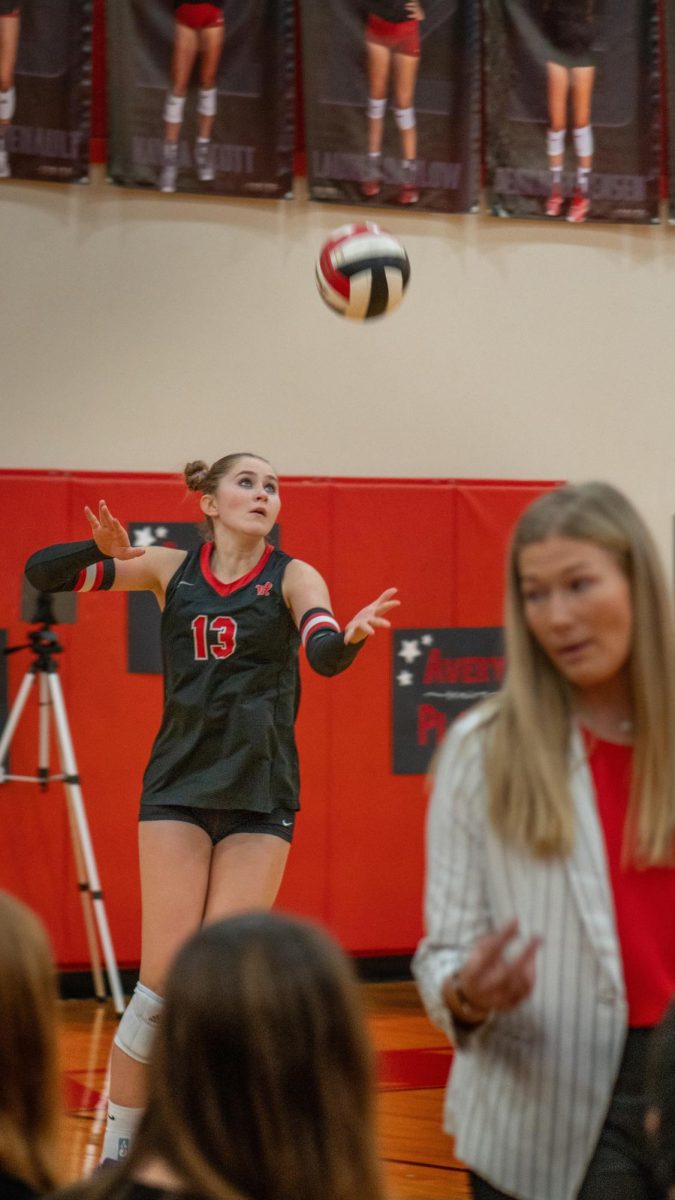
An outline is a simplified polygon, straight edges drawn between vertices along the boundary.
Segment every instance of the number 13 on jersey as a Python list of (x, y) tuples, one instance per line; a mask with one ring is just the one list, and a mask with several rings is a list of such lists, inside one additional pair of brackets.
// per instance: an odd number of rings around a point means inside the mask
[[(236, 623), (232, 618), (222, 615), (212, 619), (205, 615), (196, 616), (191, 624), (194, 642), (194, 656), (197, 661), (206, 661), (209, 657), (209, 649), (212, 656), (219, 659), (227, 658), (232, 655), (236, 647), (236, 637), (237, 627)], [(208, 637), (209, 631), (217, 636), (215, 642), (209, 646)]]

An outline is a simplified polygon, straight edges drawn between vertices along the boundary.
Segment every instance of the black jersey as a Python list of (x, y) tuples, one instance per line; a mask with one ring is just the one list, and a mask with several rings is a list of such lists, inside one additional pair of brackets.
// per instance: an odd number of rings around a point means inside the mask
[(373, 15), (378, 17), (391, 23), (402, 23), (411, 20), (409, 12), (407, 11), (406, 0), (364, 0), (363, 5), (366, 15)]
[(269, 546), (250, 574), (227, 586), (215, 578), (209, 565), (214, 544), (208, 543), (187, 556), (168, 584), (161, 626), (164, 679), (164, 713), (143, 780), (142, 805), (166, 804), (269, 812), (279, 806), (298, 809), (299, 777), (294, 725), (299, 695), (298, 655), (299, 635), (280, 591), (289, 556)]

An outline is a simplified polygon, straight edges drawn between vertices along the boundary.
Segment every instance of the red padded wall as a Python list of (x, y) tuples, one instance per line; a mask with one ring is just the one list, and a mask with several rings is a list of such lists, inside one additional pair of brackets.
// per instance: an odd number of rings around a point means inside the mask
[[(302, 666), (303, 700), (298, 724), (303, 810), (280, 899), (282, 906), (324, 921), (351, 952), (366, 954), (410, 952), (420, 934), (425, 794), (423, 777), (391, 775), (391, 642), (386, 634), (377, 636), (346, 675), (327, 681)], [(337, 616), (343, 621), (387, 586), (399, 586), (402, 604), (393, 621), (402, 627), (499, 625), (501, 616), (504, 551), (509, 531), (520, 510), (551, 483), (428, 480), (296, 479), (282, 481), (281, 541), (285, 550), (314, 564), (327, 578)], [(102, 593), (78, 597), (78, 624), (58, 628), (65, 650), (60, 674), (117, 956), (121, 964), (136, 964), (139, 956), (139, 897), (136, 854), (136, 819), (141, 776), (161, 712), (161, 677), (126, 673), (126, 596)], [(0, 626), (8, 629), (10, 645), (24, 640), (28, 627), (18, 619), (24, 558), (41, 545), (87, 537), (82, 507), (104, 498), (123, 523), (187, 521), (199, 518), (196, 502), (177, 477), (38, 472), (0, 472)], [(27, 900), (48, 922), (59, 964), (70, 967), (87, 961), (62, 787), (54, 784), (45, 795), (34, 785), (11, 783), (0, 787), (0, 885)], [(37, 759), (37, 702), (32, 698), (12, 746), (12, 770), (32, 773)], [(31, 659), (23, 652), (8, 659), (10, 702)]]

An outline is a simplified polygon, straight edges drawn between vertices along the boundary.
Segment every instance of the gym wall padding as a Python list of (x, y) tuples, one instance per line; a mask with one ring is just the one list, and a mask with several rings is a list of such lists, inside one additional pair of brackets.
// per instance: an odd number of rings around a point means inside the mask
[[(298, 724), (302, 782), (302, 809), (279, 905), (324, 922), (351, 953), (373, 955), (405, 954), (413, 949), (421, 931), (425, 778), (391, 774), (391, 634), (382, 631), (366, 646), (351, 669), (336, 679), (319, 678), (302, 660), (302, 701)], [(505, 546), (515, 518), (535, 496), (554, 485), (546, 482), (293, 478), (282, 480), (282, 549), (315, 565), (326, 576), (337, 617), (343, 622), (388, 586), (399, 587), (401, 606), (392, 621), (401, 628), (500, 625)], [(136, 823), (142, 773), (161, 714), (161, 677), (127, 673), (127, 597), (120, 592), (78, 595), (78, 623), (56, 628), (63, 647), (60, 676), (115, 949), (120, 966), (139, 963), (140, 904), (136, 847)], [(54, 472), (0, 471), (0, 623), (11, 646), (25, 641), (30, 627), (19, 619), (23, 563), (41, 545), (87, 537), (83, 506), (104, 498), (123, 524), (199, 520), (198, 504), (177, 476)], [(62, 784), (53, 784), (43, 793), (36, 784), (9, 783), (0, 787), (0, 886), (22, 898), (44, 916), (60, 967), (76, 967), (88, 959)], [(37, 766), (37, 686), (11, 743), (11, 771), (32, 774)], [(24, 650), (7, 658), (10, 705), (32, 658)]]

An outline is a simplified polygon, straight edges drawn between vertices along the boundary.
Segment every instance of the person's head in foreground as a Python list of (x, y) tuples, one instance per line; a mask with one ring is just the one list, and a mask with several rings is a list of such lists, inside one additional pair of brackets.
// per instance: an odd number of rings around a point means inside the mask
[(570, 723), (573, 717), (597, 736), (634, 742), (634, 787), (629, 818), (631, 856), (644, 863), (671, 862), (675, 827), (675, 644), (670, 596), (657, 550), (645, 523), (625, 496), (610, 484), (594, 482), (557, 488), (539, 497), (522, 515), (513, 534), (507, 570), (506, 625), (507, 673), (498, 701), (490, 758), (493, 823), (507, 837), (543, 857), (569, 852), (573, 841), (573, 819), (567, 783)]
[(374, 1143), (371, 1051), (361, 1010), (358, 987), (349, 962), (335, 943), (315, 926), (282, 915), (258, 912), (231, 917), (204, 928), (183, 947), (171, 970), (152, 1060), (149, 1104), (130, 1157), (120, 1171), (111, 1169), (99, 1195), (114, 1195), (120, 1178), (226, 1200), (381, 1200), (383, 1195)]
[(9, 1194), (8, 1175), (16, 1182), (12, 1194), (19, 1195), (24, 1184), (26, 1196), (52, 1190), (57, 1181), (57, 1129), (59, 1106), (59, 1088), (57, 1054), (57, 999), (54, 963), (44, 926), (31, 910), (5, 892), (0, 892), (0, 1195)]

